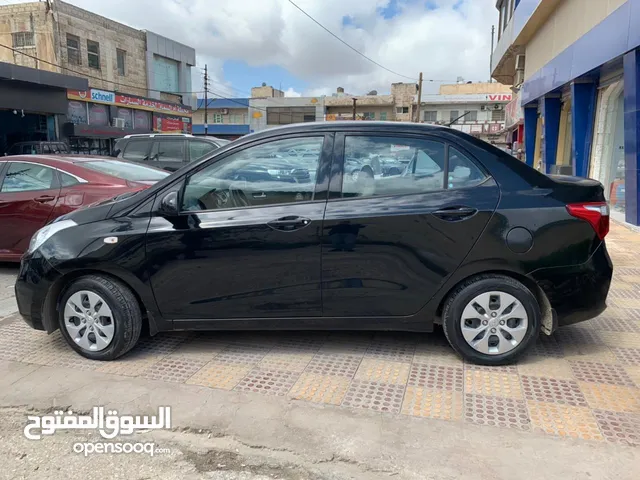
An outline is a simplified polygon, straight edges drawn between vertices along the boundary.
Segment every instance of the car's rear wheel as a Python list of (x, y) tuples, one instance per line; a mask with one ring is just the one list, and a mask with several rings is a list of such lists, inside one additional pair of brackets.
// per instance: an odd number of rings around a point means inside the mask
[(525, 285), (510, 277), (499, 275), (483, 275), (469, 279), (454, 290), (447, 299), (443, 309), (443, 325), (445, 334), (450, 344), (464, 359), (477, 364), (490, 365), (499, 365), (512, 363), (525, 352), (535, 341), (540, 332), (541, 314), (537, 299)]
[(131, 349), (136, 343), (140, 335), (142, 324), (142, 316), (137, 300), (129, 288), (117, 280), (97, 275), (91, 275), (77, 279), (65, 290), (60, 302), (59, 313), (59, 323), (61, 332), (64, 338), (75, 351), (87, 358), (98, 360), (110, 360), (120, 357)]

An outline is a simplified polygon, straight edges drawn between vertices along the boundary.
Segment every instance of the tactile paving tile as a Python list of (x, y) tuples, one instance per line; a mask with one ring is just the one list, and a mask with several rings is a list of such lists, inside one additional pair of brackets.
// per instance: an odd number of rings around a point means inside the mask
[(442, 390), (413, 386), (408, 386), (405, 393), (401, 411), (402, 414), (413, 416), (458, 421), (462, 419), (463, 403), (463, 398), (462, 393), (449, 390)]
[(355, 379), (381, 383), (396, 384), (400, 384), (405, 385), (409, 375), (411, 364), (407, 363), (384, 360), (373, 358), (364, 358), (361, 362), (359, 367), (354, 377)]
[(449, 390), (451, 391), (462, 392), (464, 387), (464, 372), (463, 368), (443, 365), (437, 365), (413, 363), (409, 374), (408, 385), (418, 387), (423, 387), (429, 389)]
[(527, 402), (530, 415), (532, 427), (536, 431), (559, 436), (579, 438), (587, 440), (602, 440), (602, 436), (599, 430), (597, 422), (589, 409), (585, 407), (579, 407), (532, 401)]
[(161, 333), (152, 337), (141, 338), (132, 351), (135, 351), (143, 352), (155, 355), (166, 355), (171, 353), (176, 350), (176, 348), (188, 338), (188, 333), (182, 332), (173, 332), (171, 333)]
[(580, 388), (584, 395), (589, 405), (592, 409), (600, 409), (621, 412), (636, 412), (640, 413), (640, 389), (627, 387), (616, 385), (592, 383), (588, 382), (580, 382)]
[(564, 350), (555, 337), (543, 334), (541, 334), (538, 338), (536, 342), (527, 353), (528, 355), (532, 355), (550, 357), (556, 357), (560, 358), (564, 356)]
[(567, 360), (559, 358), (532, 356), (527, 356), (518, 361), (517, 370), (520, 375), (533, 376), (538, 376), (569, 380), (574, 379), (572, 368)]
[(289, 396), (294, 399), (310, 401), (310, 402), (327, 404), (340, 405), (350, 385), (350, 381), (347, 377), (320, 375), (309, 373), (303, 373), (289, 392)]
[(279, 353), (275, 350), (268, 353), (261, 361), (258, 365), (260, 369), (267, 370), (281, 370), (297, 372), (302, 372), (307, 366), (313, 357), (313, 353)]
[(640, 365), (640, 348), (624, 348), (610, 347), (611, 351), (617, 358), (621, 364), (626, 365)]
[(608, 309), (604, 315), (592, 320), (592, 326), (597, 330), (620, 332), (629, 332), (640, 333), (640, 321), (627, 318), (620, 318), (609, 316)]
[(235, 386), (234, 390), (272, 395), (277, 395), (281, 396), (286, 395), (296, 382), (300, 374), (295, 372), (286, 371), (253, 369)]
[(635, 385), (622, 366), (592, 362), (576, 361), (570, 362), (576, 379), (582, 381), (595, 383), (618, 384), (616, 385), (634, 387)]
[(415, 352), (416, 346), (415, 342), (398, 341), (398, 340), (391, 338), (384, 338), (380, 339), (374, 339), (370, 345), (364, 357), (379, 358), (393, 361), (406, 362), (411, 362)]
[(354, 380), (351, 384), (342, 403), (343, 406), (373, 410), (392, 413), (399, 413), (402, 405), (405, 388), (404, 385), (398, 385), (356, 380)]
[(90, 371), (96, 370), (104, 364), (100, 361), (87, 359), (72, 349), (67, 343), (60, 333), (56, 332), (49, 337), (47, 337), (47, 341), (37, 348), (30, 352), (20, 359), (21, 362), (48, 366), (64, 367)]
[(516, 374), (496, 371), (494, 372), (481, 370), (465, 369), (465, 393), (501, 397), (506, 397), (518, 399), (522, 399), (522, 394), (519, 377)]
[(269, 347), (250, 345), (230, 345), (215, 357), (216, 363), (239, 364), (245, 364), (254, 365), (260, 362), (271, 349), (273, 347)]
[(625, 413), (613, 412), (605, 410), (594, 410), (594, 415), (602, 433), (607, 440), (611, 442), (627, 444), (633, 446), (640, 446), (640, 414), (634, 413)]
[(198, 361), (199, 360), (210, 361), (225, 349), (228, 345), (220, 340), (217, 336), (196, 334), (179, 345), (174, 351), (169, 354), (169, 357), (180, 357)]
[(290, 335), (285, 337), (275, 344), (272, 351), (294, 352), (301, 353), (316, 353), (321, 346), (325, 343), (326, 335), (324, 334), (308, 334), (304, 335)]
[(625, 365), (623, 368), (627, 374), (632, 380), (635, 384), (638, 389), (640, 389), (640, 366), (629, 365)]
[(219, 331), (221, 332), (216, 332), (220, 339), (222, 341), (228, 344), (239, 345), (250, 345), (263, 348), (268, 348), (274, 345), (281, 340), (283, 333), (276, 331), (262, 331), (258, 332), (248, 331)]
[(306, 368), (304, 372), (325, 375), (345, 376), (350, 378), (354, 376), (363, 358), (349, 355), (340, 355), (322, 354), (320, 353), (315, 355)]
[(481, 395), (466, 394), (464, 400), (464, 421), (471, 423), (499, 427), (504, 427), (513, 428), (525, 431), (530, 430), (530, 420), (524, 400)]
[(0, 324), (0, 360), (6, 360), (17, 361), (25, 357), (37, 349), (45, 347), (47, 336), (44, 332), (40, 332), (32, 329), (22, 321), (13, 321), (9, 323)]
[(461, 357), (457, 355), (455, 351), (448, 345), (421, 343), (419, 343), (416, 347), (413, 358), (413, 362), (424, 364), (433, 364), (456, 367), (463, 367), (464, 363)]
[(585, 407), (589, 406), (577, 381), (552, 378), (531, 376), (522, 376), (521, 381), (524, 394), (526, 399), (541, 402), (546, 402)]
[(163, 355), (155, 355), (139, 351), (132, 350), (121, 358), (107, 362), (101, 362), (101, 366), (98, 367), (96, 371), (103, 373), (105, 373), (128, 376), (138, 376), (153, 365), (163, 359)]
[(356, 356), (363, 356), (368, 349), (374, 335), (369, 332), (332, 332), (326, 339), (318, 353), (325, 354), (351, 355)]
[(640, 333), (622, 332), (606, 332), (602, 331), (599, 334), (605, 344), (612, 348), (636, 348), (640, 349)]
[(613, 298), (608, 301), (612, 306), (623, 308), (632, 309), (640, 309), (640, 299), (636, 298)]
[(183, 383), (201, 369), (208, 362), (205, 360), (194, 360), (183, 357), (175, 358), (166, 357), (161, 360), (140, 374), (140, 377), (179, 383)]
[(204, 366), (185, 382), (188, 384), (192, 384), (227, 390), (233, 389), (246, 375), (252, 369), (252, 365), (230, 364), (224, 364), (211, 361)]

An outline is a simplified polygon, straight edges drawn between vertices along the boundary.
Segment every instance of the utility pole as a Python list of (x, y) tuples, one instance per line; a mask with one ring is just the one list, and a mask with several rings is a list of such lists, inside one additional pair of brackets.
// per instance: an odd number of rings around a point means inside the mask
[(490, 70), (489, 83), (492, 83), (492, 62), (494, 47), (495, 27), (495, 25), (492, 25), (491, 34), (491, 42), (490, 63)]
[(353, 102), (353, 108), (352, 119), (355, 120), (356, 120), (356, 108), (357, 98), (353, 97), (355, 98), (352, 98)]
[(423, 84), (423, 74), (424, 73), (420, 72), (419, 77), (418, 89), (417, 102), (417, 110), (414, 121), (417, 123), (420, 123), (420, 113), (421, 99)]
[(204, 73), (204, 132), (206, 137), (208, 134), (208, 92), (209, 82), (207, 64), (205, 64)]

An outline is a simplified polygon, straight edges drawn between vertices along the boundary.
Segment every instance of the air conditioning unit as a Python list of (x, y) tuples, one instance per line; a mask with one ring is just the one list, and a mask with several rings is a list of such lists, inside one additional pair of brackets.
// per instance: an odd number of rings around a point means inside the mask
[(495, 104), (493, 107), (494, 110), (503, 110), (504, 107), (503, 106), (499, 104)]
[(523, 54), (518, 54), (520, 55), (516, 55), (515, 64), (515, 69), (524, 71), (525, 69), (525, 55)]
[(229, 114), (229, 110), (227, 109), (222, 109), (221, 112), (223, 115), (227, 115)]
[(486, 111), (487, 109), (486, 105), (481, 105), (480, 108), (481, 111)]
[(123, 118), (114, 118), (113, 121), (113, 126), (117, 128), (125, 128), (125, 119)]

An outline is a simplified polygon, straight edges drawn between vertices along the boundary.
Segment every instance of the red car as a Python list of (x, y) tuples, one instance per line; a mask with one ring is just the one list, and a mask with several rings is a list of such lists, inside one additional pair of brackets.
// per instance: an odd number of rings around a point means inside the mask
[(169, 173), (159, 169), (108, 157), (56, 156), (29, 155), (0, 158), (0, 261), (19, 261), (23, 253), (27, 248), (32, 235), (39, 229), (55, 218), (79, 208), (103, 200), (110, 199), (124, 193), (139, 191), (166, 177)]

